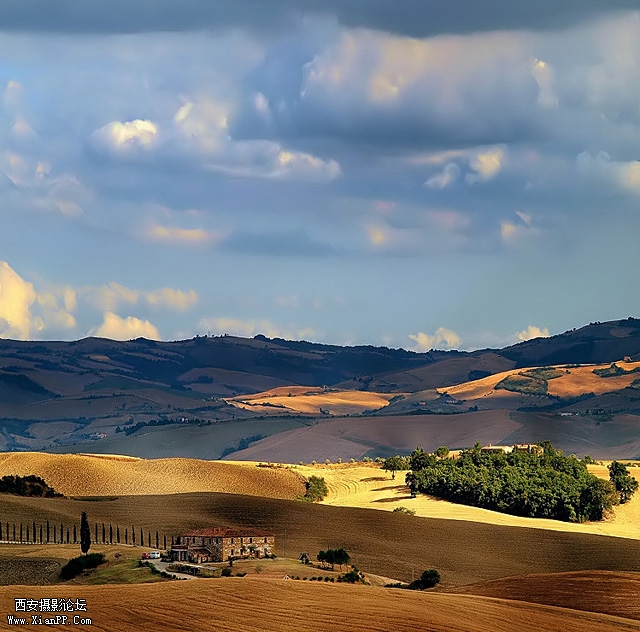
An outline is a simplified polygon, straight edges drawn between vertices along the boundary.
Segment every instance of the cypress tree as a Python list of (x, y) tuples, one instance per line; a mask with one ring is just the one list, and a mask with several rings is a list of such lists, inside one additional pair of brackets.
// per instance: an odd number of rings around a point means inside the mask
[(125, 528), (125, 532), (124, 536), (125, 540), (125, 544), (128, 545), (128, 528)]
[(47, 520), (46, 525), (46, 543), (49, 544), (50, 540), (50, 527), (49, 520)]
[(39, 534), (40, 544), (44, 543), (43, 542), (43, 526), (44, 525), (40, 524)]
[[(33, 529), (32, 530), (33, 538), (33, 542), (36, 543), (36, 524), (34, 520), (32, 524)], [(1, 540), (1, 536), (0, 538)]]
[(167, 548), (167, 541), (166, 534), (164, 534), (164, 543), (163, 547), (165, 551)]
[(73, 528), (73, 543), (76, 544), (77, 544), (77, 533), (76, 526), (74, 523)]
[(109, 525), (109, 544), (113, 544), (113, 528), (111, 522)]
[(134, 546), (136, 545), (135, 530), (134, 526), (132, 524), (132, 543)]
[(106, 542), (106, 536), (105, 525), (106, 524), (102, 523), (102, 544), (105, 544)]
[(116, 531), (116, 535), (117, 543), (120, 544), (120, 532), (119, 525), (117, 525)]
[(26, 530), (26, 540), (28, 544), (30, 541), (30, 535), (29, 526), (27, 523)]
[(67, 528), (66, 533), (66, 543), (69, 544), (70, 542), (70, 532), (69, 528)]
[(81, 513), (80, 535), (80, 539), (81, 549), (82, 553), (86, 555), (90, 549), (91, 541), (91, 537), (90, 528), (86, 512)]
[(159, 547), (159, 536), (158, 531), (156, 531), (155, 538), (155, 546), (157, 550)]
[(53, 543), (56, 544), (57, 542), (57, 538), (56, 525), (54, 525), (53, 528)]
[(144, 535), (142, 527), (140, 530), (140, 546), (144, 546)]

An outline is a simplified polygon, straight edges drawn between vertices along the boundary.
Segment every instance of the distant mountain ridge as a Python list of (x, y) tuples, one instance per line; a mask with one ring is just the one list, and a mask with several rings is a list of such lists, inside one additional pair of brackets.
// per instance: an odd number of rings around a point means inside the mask
[[(431, 389), (441, 389), (514, 369), (554, 365), (591, 364), (640, 359), (640, 319), (629, 319), (591, 324), (555, 336), (534, 339), (501, 349), (483, 349), (470, 352), (433, 350), (424, 353), (370, 346), (345, 347), (267, 337), (242, 338), (233, 336), (201, 337), (175, 342), (159, 342), (142, 339), (120, 342), (95, 337), (71, 342), (32, 342), (0, 340), (0, 450), (21, 450), (81, 444), (99, 447), (115, 440), (113, 449), (124, 449), (134, 440), (145, 448), (153, 438), (157, 443), (155, 450), (164, 455), (174, 454), (177, 429), (181, 442), (186, 435), (178, 425), (188, 424), (192, 436), (180, 454), (190, 455), (197, 426), (219, 422), (237, 422), (218, 429), (225, 442), (198, 455), (215, 459), (225, 450), (246, 444), (249, 438), (300, 429), (314, 423), (312, 414), (292, 414), (285, 403), (237, 406), (229, 398), (287, 387), (313, 387), (333, 391), (367, 391), (385, 394), (389, 401), (414, 393), (421, 408), (452, 408), (449, 402), (420, 394)], [(627, 392), (621, 405), (612, 395), (603, 394), (587, 406), (633, 412), (636, 391)], [(320, 421), (334, 414), (320, 407)], [(401, 409), (406, 406), (400, 401), (388, 410)], [(261, 423), (266, 411), (270, 422)], [(534, 407), (544, 404), (533, 399)]]

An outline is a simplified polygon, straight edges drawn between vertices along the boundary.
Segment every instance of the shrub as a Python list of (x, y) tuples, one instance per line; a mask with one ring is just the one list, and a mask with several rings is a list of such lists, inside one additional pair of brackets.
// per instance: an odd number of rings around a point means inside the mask
[(416, 511), (414, 509), (410, 509), (403, 506), (399, 506), (399, 507), (394, 508), (393, 513), (399, 513), (407, 515), (415, 516), (416, 515)]
[(229, 577), (232, 575), (232, 571), (231, 567), (224, 567), (221, 572), (221, 576), (224, 577)]
[(87, 555), (82, 555), (72, 559), (60, 570), (60, 579), (67, 580), (74, 578), (85, 570), (95, 568), (106, 561), (104, 555), (100, 553), (94, 553)]
[(324, 499), (328, 492), (328, 489), (324, 477), (311, 476), (305, 484), (306, 490), (305, 494), (300, 499), (310, 502), (318, 502)]
[(440, 575), (438, 571), (434, 569), (430, 569), (424, 571), (419, 579), (414, 581), (409, 584), (408, 589), (415, 590), (422, 590), (433, 587), (440, 583), (441, 579)]

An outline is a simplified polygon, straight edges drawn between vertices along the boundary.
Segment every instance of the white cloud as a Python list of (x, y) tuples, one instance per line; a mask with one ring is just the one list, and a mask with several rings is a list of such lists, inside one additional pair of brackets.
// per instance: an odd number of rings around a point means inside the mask
[(331, 126), (338, 130), (366, 129), (374, 136), (377, 129), (397, 130), (405, 134), (411, 129), (415, 140), (428, 135), (449, 136), (481, 143), (489, 129), (516, 130), (532, 114), (531, 94), (536, 84), (530, 70), (533, 38), (523, 33), (496, 32), (461, 36), (443, 36), (425, 39), (414, 39), (361, 28), (343, 29), (340, 37), (306, 64), (300, 94), (300, 111), (316, 115), (319, 127)]
[(149, 120), (143, 119), (136, 119), (128, 122), (113, 121), (93, 132), (91, 139), (95, 147), (108, 153), (125, 154), (131, 152), (150, 149), (157, 144), (159, 128), (157, 124)]
[(0, 261), (0, 337), (25, 340), (30, 339), (48, 329), (59, 330), (73, 329), (76, 324), (75, 318), (72, 313), (76, 308), (77, 304), (74, 290), (70, 288), (62, 288), (50, 291), (37, 292), (32, 283), (25, 280), (12, 269), (6, 261)]
[[(93, 132), (91, 139), (93, 147), (98, 151), (114, 158), (186, 163), (202, 169), (221, 173), (236, 177), (286, 179), (319, 182), (327, 182), (338, 178), (342, 172), (338, 162), (331, 159), (324, 159), (305, 152), (291, 150), (272, 140), (236, 140), (231, 137), (228, 128), (228, 119), (232, 110), (231, 104), (208, 97), (183, 103), (170, 121), (164, 124), (140, 119), (128, 122), (114, 121)], [(268, 107), (263, 95), (256, 97), (260, 108)]]
[(535, 338), (544, 337), (549, 337), (550, 335), (548, 328), (540, 328), (536, 326), (530, 325), (525, 329), (520, 331), (516, 334), (518, 339), (521, 341), (527, 341)]
[(130, 316), (123, 318), (112, 312), (106, 311), (103, 316), (103, 323), (98, 327), (90, 331), (90, 335), (116, 340), (128, 340), (141, 337), (153, 340), (160, 340), (160, 335), (158, 329), (149, 321)]
[(420, 351), (428, 351), (435, 348), (455, 348), (459, 347), (461, 340), (459, 336), (452, 330), (441, 327), (432, 335), (421, 332), (415, 335), (409, 335), (409, 338), (417, 342), (415, 350)]

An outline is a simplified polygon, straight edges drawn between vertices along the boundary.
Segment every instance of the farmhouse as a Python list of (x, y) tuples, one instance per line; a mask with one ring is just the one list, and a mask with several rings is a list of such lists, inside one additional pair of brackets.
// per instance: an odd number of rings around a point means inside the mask
[(505, 445), (501, 445), (495, 446), (490, 444), (486, 446), (481, 447), (481, 452), (486, 453), (499, 453), (508, 454), (514, 452), (528, 452), (528, 453), (541, 455), (544, 451), (542, 447), (537, 444), (532, 444), (517, 444), (509, 446)]
[(211, 562), (222, 562), (234, 558), (246, 558), (250, 557), (261, 558), (271, 555), (275, 547), (275, 538), (274, 534), (254, 529), (208, 528), (189, 531), (179, 536), (169, 552), (169, 556), (172, 561), (187, 561), (196, 563)]

